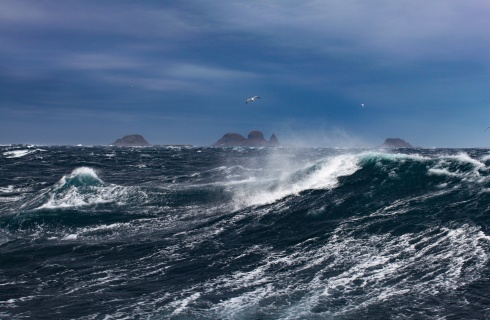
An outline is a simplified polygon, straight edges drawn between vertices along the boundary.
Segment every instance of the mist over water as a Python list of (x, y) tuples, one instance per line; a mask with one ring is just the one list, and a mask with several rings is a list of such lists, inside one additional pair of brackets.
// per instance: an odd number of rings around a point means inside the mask
[(284, 133), (281, 136), (281, 142), (286, 145), (298, 148), (315, 148), (319, 146), (324, 146), (327, 148), (353, 149), (370, 148), (381, 144), (381, 142), (374, 143), (371, 141), (367, 141), (364, 136), (358, 136), (341, 128), (332, 126), (327, 126), (330, 129), (318, 129), (326, 126), (324, 123), (318, 123), (317, 126), (304, 127), (299, 124), (285, 124), (282, 126), (280, 131)]
[(490, 151), (481, 149), (410, 149), (390, 150), (301, 148), (226, 148), (158, 147), (136, 148), (97, 147), (42, 147), (2, 146), (0, 153), (0, 318), (75, 319), (457, 319), (487, 319), (490, 312), (490, 234)]

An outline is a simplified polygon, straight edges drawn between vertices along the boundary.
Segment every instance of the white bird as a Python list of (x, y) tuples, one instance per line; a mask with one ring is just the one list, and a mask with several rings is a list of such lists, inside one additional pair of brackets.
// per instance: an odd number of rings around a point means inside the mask
[(260, 98), (259, 96), (255, 96), (253, 97), (252, 97), (246, 100), (246, 104), (250, 101), (254, 102), (256, 98), (257, 99), (261, 99)]
[(361, 107), (364, 107), (364, 105), (365, 104), (361, 103)]

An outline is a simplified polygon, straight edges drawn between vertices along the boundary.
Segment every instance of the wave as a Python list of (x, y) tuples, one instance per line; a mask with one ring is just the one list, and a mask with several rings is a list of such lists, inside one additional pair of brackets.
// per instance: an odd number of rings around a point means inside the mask
[[(312, 149), (303, 150), (279, 149), (211, 149), (175, 151), (163, 149), (142, 149), (118, 149), (109, 159), (105, 148), (98, 155), (70, 150), (60, 159), (60, 152), (43, 160), (43, 169), (21, 161), (6, 161), (20, 172), (0, 187), (0, 198), (23, 197), (18, 201), (0, 203), (0, 209), (14, 207), (15, 215), (1, 214), (0, 219), (0, 249), (10, 257), (2, 267), (11, 275), (2, 283), (7, 317), (33, 317), (46, 309), (58, 310), (60, 318), (97, 318), (101, 313), (123, 318), (273, 319), (376, 318), (485, 318), (490, 302), (486, 294), (489, 282), (490, 239), (488, 235), (490, 156), (482, 151), (407, 150), (390, 152)], [(97, 310), (88, 310), (76, 301), (99, 301)], [(39, 299), (45, 299), (50, 306), (39, 307)], [(21, 301), (30, 295), (33, 301)], [(41, 176), (49, 170), (50, 177)]]
[(3, 152), (3, 154), (5, 157), (6, 158), (20, 158), (33, 153), (40, 151), (47, 151), (43, 149), (37, 149), (31, 150), (27, 149), (23, 149), (21, 150), (14, 150)]
[[(490, 171), (485, 163), (485, 158), (478, 160), (463, 152), (454, 155), (446, 154), (440, 155), (373, 152), (369, 151), (355, 154), (343, 154), (329, 157), (301, 166), (295, 165), (290, 162), (274, 162), (272, 166), (258, 170), (246, 172), (242, 169), (237, 176), (240, 180), (227, 181), (227, 185), (233, 193), (233, 203), (236, 209), (251, 206), (270, 204), (290, 196), (296, 196), (307, 190), (330, 190), (340, 186), (344, 183), (350, 183), (353, 192), (367, 192), (372, 195), (377, 194), (383, 197), (388, 193), (395, 197), (403, 195), (405, 189), (406, 193), (431, 192), (438, 192), (442, 189), (462, 188), (479, 192), (490, 192)], [(232, 168), (222, 168), (223, 171), (230, 171)], [(348, 179), (339, 179), (343, 177)]]
[(331, 189), (337, 186), (339, 177), (351, 175), (360, 168), (358, 165), (358, 158), (354, 155), (339, 155), (308, 164), (300, 168), (290, 167), (290, 162), (280, 168), (280, 176), (276, 178), (272, 176), (279, 173), (276, 167), (276, 172), (271, 173), (272, 177), (258, 177), (246, 180), (247, 183), (237, 188), (234, 192), (234, 204), (236, 208), (269, 204), (286, 197), (299, 194), (304, 191), (318, 189)]
[(432, 175), (444, 176), (450, 180), (455, 178), (466, 183), (472, 183), (483, 184), (489, 181), (489, 171), (485, 164), (485, 163), (472, 158), (466, 153), (462, 153), (452, 156), (448, 156), (440, 160), (432, 167), (427, 171)]
[[(320, 245), (321, 239), (313, 239), (297, 245), (293, 253), (279, 252), (265, 246), (256, 246), (244, 252), (242, 256), (260, 255), (264, 258), (250, 269), (236, 271), (230, 274), (210, 279), (197, 287), (182, 290), (183, 294), (167, 306), (169, 313), (179, 314), (189, 307), (189, 302), (199, 305), (208, 298), (216, 295), (223, 298), (210, 309), (217, 317), (230, 319), (251, 318), (257, 314), (271, 312), (264, 301), (273, 301), (284, 304), (275, 311), (274, 318), (284, 319), (345, 317), (350, 318), (371, 308), (394, 301), (402, 302), (408, 299), (447, 299), (457, 290), (478, 279), (489, 260), (488, 247), (490, 240), (480, 229), (466, 225), (453, 229), (443, 228), (429, 229), (423, 232), (398, 236), (388, 234), (368, 235), (361, 238), (352, 233), (352, 225), (338, 227), (330, 240)], [(303, 298), (288, 303), (294, 296)], [(228, 297), (223, 296), (220, 292), (228, 292)]]
[[(241, 163), (228, 166), (207, 167), (200, 171), (195, 168), (185, 171), (175, 171), (174, 175), (165, 172), (149, 176), (152, 180), (143, 187), (123, 186), (104, 182), (93, 168), (87, 167), (76, 168), (69, 174), (64, 176), (51, 187), (42, 190), (27, 198), (21, 208), (25, 210), (79, 207), (112, 203), (116, 204), (141, 205), (156, 203), (168, 190), (172, 191), (171, 197), (177, 201), (184, 201), (183, 196), (188, 198), (195, 193), (201, 204), (206, 202), (205, 196), (209, 196), (209, 205), (213, 205), (216, 199), (226, 201), (233, 210), (239, 210), (245, 208), (273, 204), (291, 196), (297, 196), (307, 191), (316, 190), (332, 190), (349, 183), (350, 192), (359, 193), (357, 197), (374, 196), (378, 195), (388, 200), (391, 194), (394, 202), (405, 193), (412, 196), (444, 190), (459, 188), (481, 192), (490, 192), (490, 172), (485, 163), (485, 158), (477, 159), (462, 152), (452, 155), (442, 155), (371, 152), (361, 152), (326, 156), (301, 163), (280, 154), (267, 155), (267, 159), (259, 163)], [(0, 188), (4, 203), (18, 199), (19, 194), (10, 194), (17, 187), (11, 185)]]
[(80, 167), (72, 171), (71, 174), (63, 176), (55, 185), (42, 191), (23, 206), (23, 209), (51, 209), (60, 208), (79, 207), (110, 203), (119, 204), (123, 203), (128, 196), (128, 188), (112, 184), (108, 184), (101, 180), (94, 169), (87, 167)]

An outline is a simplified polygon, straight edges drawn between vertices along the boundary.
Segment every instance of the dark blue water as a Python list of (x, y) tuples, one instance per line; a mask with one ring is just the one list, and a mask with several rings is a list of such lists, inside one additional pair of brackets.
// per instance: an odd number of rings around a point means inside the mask
[(0, 319), (37, 319), (490, 319), (490, 151), (479, 149), (348, 150), (289, 148), (165, 148), (0, 146)]

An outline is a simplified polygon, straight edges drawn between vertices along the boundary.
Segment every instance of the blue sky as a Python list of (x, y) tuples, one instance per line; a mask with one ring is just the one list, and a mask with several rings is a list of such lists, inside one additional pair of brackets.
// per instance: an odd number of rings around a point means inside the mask
[[(204, 146), (212, 144), (226, 132), (237, 132), (246, 136), (251, 130), (261, 130), (267, 138), (274, 132), (282, 143), (311, 146), (340, 147), (376, 146), (389, 137), (398, 137), (421, 147), (490, 147), (490, 114), (490, 2), (486, 0), (417, 0), (229, 1), (12, 1), (0, 1), (0, 144), (21, 143), (46, 144), (108, 144), (127, 134), (140, 133), (152, 144), (189, 144)], [(246, 105), (244, 100), (256, 94), (262, 99)]]

